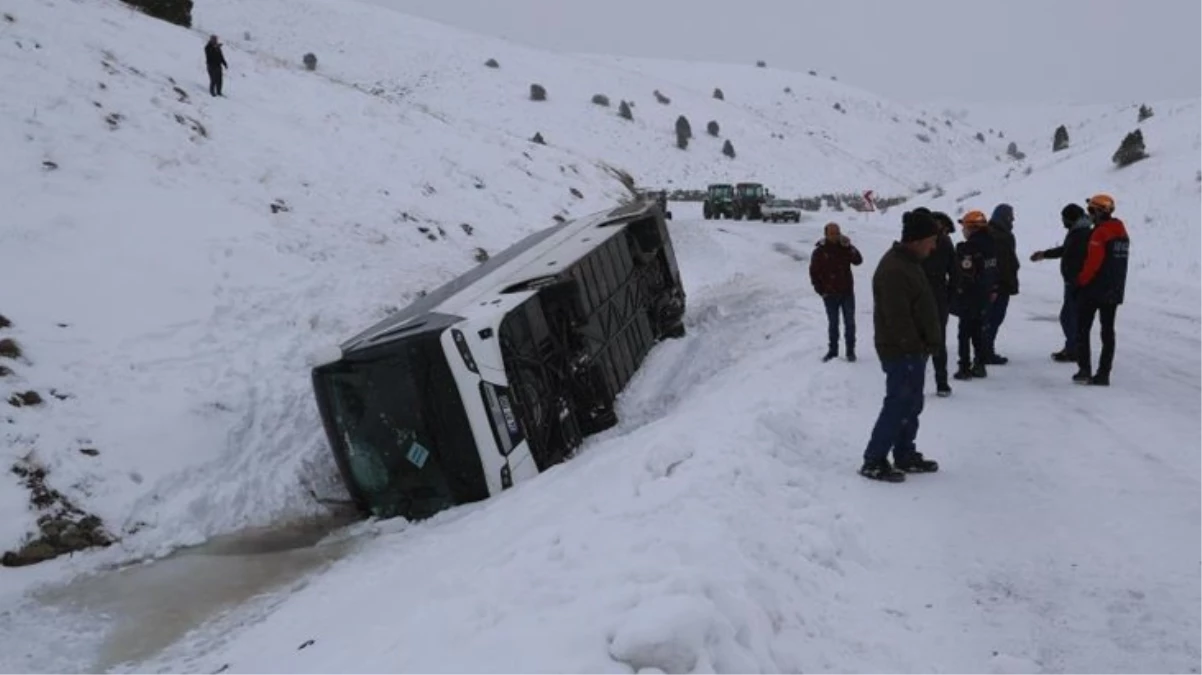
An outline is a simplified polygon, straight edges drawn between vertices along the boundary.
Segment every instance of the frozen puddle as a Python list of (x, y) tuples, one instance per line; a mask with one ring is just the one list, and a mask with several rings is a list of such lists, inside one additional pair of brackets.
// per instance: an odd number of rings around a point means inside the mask
[(350, 537), (334, 538), (326, 543), (320, 541), (351, 520), (345, 518), (267, 530), (246, 531), (217, 538), (196, 547), (182, 549), (160, 560), (134, 565), (39, 590), (32, 597), (46, 609), (84, 621), (96, 639), (94, 660), (86, 670), (100, 672), (115, 668), (130, 667), (151, 659), (193, 630), (254, 599), (287, 589), (342, 557), (357, 539)]

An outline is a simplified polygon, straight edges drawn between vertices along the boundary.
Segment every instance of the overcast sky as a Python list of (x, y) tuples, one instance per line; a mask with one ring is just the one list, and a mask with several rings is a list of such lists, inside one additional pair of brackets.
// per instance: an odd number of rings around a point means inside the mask
[(1202, 96), (1202, 3), (1197, 0), (817, 0), (367, 0), (430, 19), (549, 50), (742, 63), (765, 59), (771, 66), (836, 75), (843, 81), (907, 103), (937, 100), (1094, 103)]

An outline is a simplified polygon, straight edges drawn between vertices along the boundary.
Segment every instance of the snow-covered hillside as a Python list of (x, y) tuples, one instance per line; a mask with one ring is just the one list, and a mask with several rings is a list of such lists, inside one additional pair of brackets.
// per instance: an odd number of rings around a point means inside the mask
[[(905, 194), (926, 182), (938, 183), (968, 170), (997, 164), (998, 148), (975, 140), (976, 128), (931, 116), (840, 83), (804, 74), (750, 66), (633, 61), (591, 56), (559, 56), (460, 31), (377, 7), (356, 7), (352, 12), (342, 3), (296, 3), (285, 0), (262, 0), (251, 5), (239, 0), (207, 0), (197, 8), (197, 27), (220, 34), (240, 49), (287, 55), (299, 61), (301, 53), (312, 50), (319, 58), (319, 71), (430, 111), (456, 127), (499, 129), (524, 139), (539, 131), (550, 145), (626, 167), (644, 185), (695, 188), (712, 181), (762, 180), (777, 194), (792, 196), (873, 189), (880, 196)], [(674, 124), (680, 114), (689, 119), (695, 138), (687, 151), (675, 149)], [(528, 100), (531, 83), (544, 85), (548, 100), (537, 104)], [(618, 118), (617, 109), (621, 100), (633, 102), (633, 122)], [(724, 139), (730, 139), (738, 156), (732, 161), (720, 154)], [(719, 122), (720, 138), (709, 137), (704, 129), (710, 119)], [(597, 93), (609, 98), (609, 108), (590, 102)], [(722, 89), (724, 100), (713, 99), (714, 88)], [(656, 90), (671, 102), (656, 103)], [(488, 59), (496, 59), (499, 68), (485, 67)]]

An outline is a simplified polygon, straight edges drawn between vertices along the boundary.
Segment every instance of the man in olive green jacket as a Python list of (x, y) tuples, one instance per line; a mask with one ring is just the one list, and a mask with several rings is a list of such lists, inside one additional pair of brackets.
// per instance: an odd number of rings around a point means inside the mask
[[(875, 347), (886, 376), (886, 396), (866, 450), (860, 473), (867, 478), (896, 482), (904, 481), (904, 472), (937, 472), (939, 464), (922, 456), (915, 444), (923, 402), (926, 366), (929, 358), (943, 343), (937, 304), (921, 263), (936, 246), (939, 229), (929, 209), (918, 209), (904, 214), (902, 240), (883, 255), (873, 277)], [(893, 453), (894, 465), (889, 465), (889, 451)]]

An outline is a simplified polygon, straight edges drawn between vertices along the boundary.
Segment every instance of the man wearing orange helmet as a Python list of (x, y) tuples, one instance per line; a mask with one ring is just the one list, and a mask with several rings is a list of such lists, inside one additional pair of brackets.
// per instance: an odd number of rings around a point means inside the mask
[(959, 220), (965, 240), (956, 245), (956, 258), (959, 271), (950, 309), (959, 319), (958, 339), (959, 355), (959, 367), (953, 377), (961, 381), (987, 377), (986, 364), (990, 354), (986, 340), (986, 322), (991, 303), (998, 297), (998, 262), (995, 241), (988, 228), (988, 222), (983, 211), (971, 210)]
[[(1112, 197), (1106, 194), (1097, 194), (1087, 200), (1087, 210), (1095, 225), (1089, 240), (1085, 261), (1076, 279), (1078, 290), (1078, 321), (1077, 352), (1079, 371), (1072, 377), (1075, 383), (1109, 386), (1115, 348), (1115, 321), (1117, 308), (1124, 300), (1130, 241), (1124, 224), (1113, 215), (1115, 203)], [(1100, 319), (1102, 348), (1097, 370), (1092, 370), (1090, 335), (1095, 317)]]

